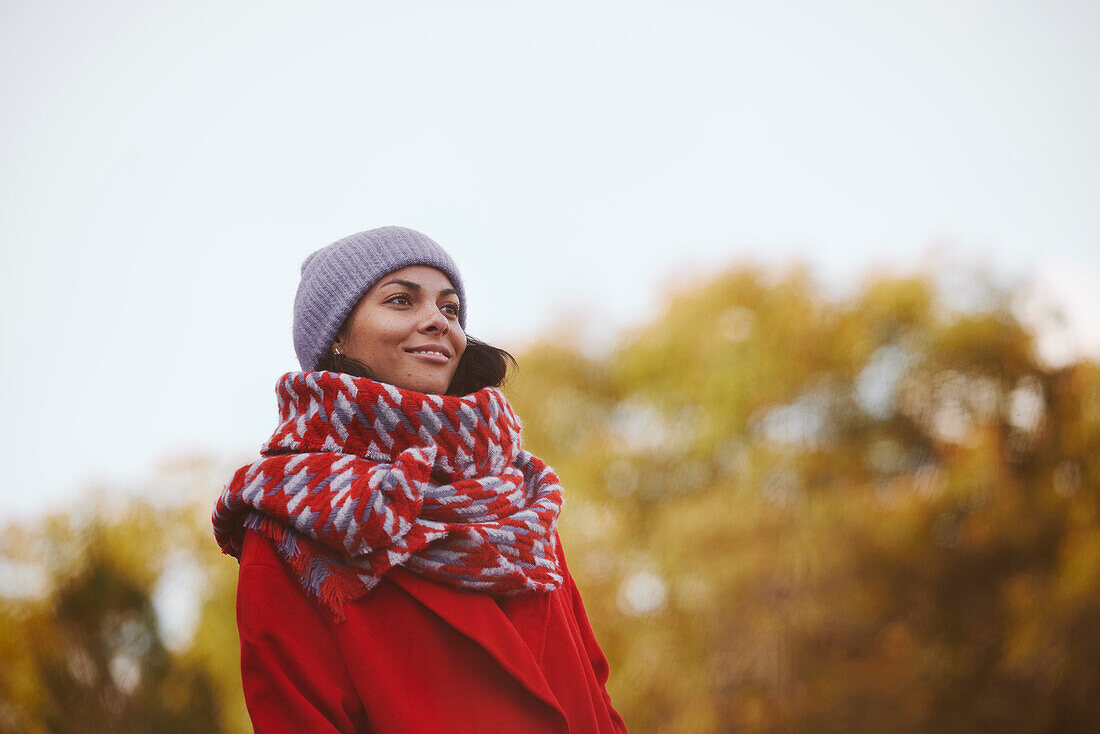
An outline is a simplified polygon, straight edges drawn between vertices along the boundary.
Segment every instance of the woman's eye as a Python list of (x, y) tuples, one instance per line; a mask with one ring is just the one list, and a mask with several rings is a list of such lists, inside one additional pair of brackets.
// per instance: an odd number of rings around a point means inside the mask
[(448, 303), (443, 306), (443, 310), (457, 317), (460, 315), (460, 306), (455, 303)]
[(410, 301), (407, 295), (403, 294), (399, 294), (392, 296), (385, 301), (388, 303), (399, 303), (402, 305), (408, 305)]

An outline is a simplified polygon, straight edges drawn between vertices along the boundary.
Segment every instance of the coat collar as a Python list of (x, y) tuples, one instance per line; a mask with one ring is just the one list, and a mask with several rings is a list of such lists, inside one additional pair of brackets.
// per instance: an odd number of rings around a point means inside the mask
[[(456, 589), (437, 583), (399, 567), (391, 570), (387, 577), (455, 629), (478, 644), (490, 654), (506, 672), (516, 679), (534, 695), (558, 713), (566, 726), (566, 718), (557, 699), (551, 690), (531, 649), (521, 636), (512, 622), (490, 595), (471, 591)], [(540, 641), (544, 640), (546, 619), (542, 619), (540, 625), (530, 630), (533, 637)], [(542, 649), (541, 641), (534, 649)]]

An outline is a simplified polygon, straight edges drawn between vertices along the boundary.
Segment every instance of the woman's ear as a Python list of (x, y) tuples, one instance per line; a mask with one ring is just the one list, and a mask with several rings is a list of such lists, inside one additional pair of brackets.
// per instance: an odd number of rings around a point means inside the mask
[(331, 343), (328, 350), (329, 355), (341, 355), (346, 353), (345, 346), (345, 335), (339, 332), (338, 333)]
[[(332, 343), (332, 347), (344, 347), (346, 343), (349, 322), (347, 320), (340, 326)], [(344, 351), (342, 348), (340, 351)]]

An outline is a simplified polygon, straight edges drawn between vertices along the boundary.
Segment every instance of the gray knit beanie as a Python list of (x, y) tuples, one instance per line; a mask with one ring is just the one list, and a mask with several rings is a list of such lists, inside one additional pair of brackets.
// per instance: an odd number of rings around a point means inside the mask
[(364, 294), (386, 274), (410, 265), (427, 265), (438, 269), (447, 276), (458, 293), (460, 304), (459, 320), (464, 329), (466, 323), (467, 303), (463, 285), (458, 269), (449, 255), (432, 239), (414, 230), (396, 226), (387, 226), (357, 233), (339, 240), (310, 254), (301, 265), (301, 279), (294, 302), (293, 338), (295, 350), (303, 371), (315, 370), (321, 357), (327, 352), (341, 325)]

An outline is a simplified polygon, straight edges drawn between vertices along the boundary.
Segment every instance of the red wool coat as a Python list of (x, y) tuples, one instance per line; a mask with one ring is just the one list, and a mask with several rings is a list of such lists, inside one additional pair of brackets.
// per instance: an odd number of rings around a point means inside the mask
[(556, 543), (565, 582), (554, 592), (503, 598), (449, 587), (394, 567), (370, 593), (345, 605), (346, 621), (340, 622), (307, 595), (268, 539), (249, 529), (245, 536), (238, 583), (237, 609), (244, 691), (249, 713), (257, 733), (437, 733), (597, 734), (627, 731), (605, 692), (608, 664), (593, 635), (579, 594), (566, 566), (559, 539)]

